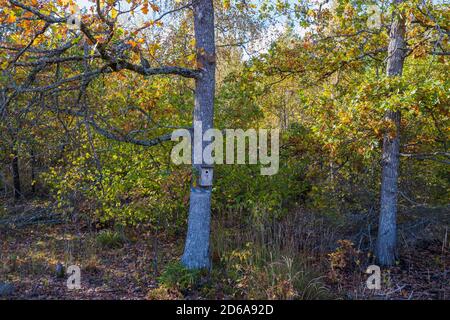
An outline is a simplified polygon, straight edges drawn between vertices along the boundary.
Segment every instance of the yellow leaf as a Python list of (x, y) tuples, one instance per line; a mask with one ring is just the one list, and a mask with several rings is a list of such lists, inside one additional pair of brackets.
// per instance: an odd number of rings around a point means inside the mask
[(68, 6), (70, 4), (70, 0), (59, 0), (58, 3), (60, 5), (64, 7)]
[(14, 13), (12, 12), (11, 12), (8, 17), (6, 21), (8, 23), (12, 23), (16, 22), (16, 18), (17, 19)]
[(190, 62), (192, 62), (196, 59), (196, 55), (197, 54), (193, 53), (187, 56), (187, 60)]
[(154, 54), (155, 56), (156, 51), (160, 48), (159, 44), (155, 43), (154, 43), (150, 45), (148, 49), (149, 54), (153, 56)]
[(114, 7), (111, 11), (111, 17), (114, 19), (116, 19), (117, 15), (118, 17), (118, 12)]

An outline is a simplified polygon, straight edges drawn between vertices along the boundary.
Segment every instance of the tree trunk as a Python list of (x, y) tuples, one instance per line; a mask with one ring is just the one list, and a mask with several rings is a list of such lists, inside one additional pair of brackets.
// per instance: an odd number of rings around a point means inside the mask
[(13, 153), (12, 166), (13, 181), (14, 191), (14, 197), (15, 199), (19, 199), (22, 195), (21, 190), (20, 178), (19, 169), (19, 159), (17, 150), (14, 149), (12, 153)]
[[(197, 65), (202, 71), (201, 76), (196, 79), (195, 101), (194, 112), (194, 125), (200, 121), (202, 125), (202, 133), (213, 127), (213, 118), (215, 87), (215, 57), (214, 16), (213, 0), (198, 0), (193, 3), (195, 36), (197, 53)], [(211, 194), (212, 188), (200, 186), (198, 179), (203, 163), (203, 159), (199, 164), (193, 163), (193, 179), (191, 188), (189, 213), (188, 222), (188, 229), (182, 261), (183, 265), (190, 269), (210, 268), (210, 257), (209, 253), (211, 208)], [(195, 140), (192, 146), (194, 152), (195, 147)], [(202, 151), (206, 144), (202, 142)]]
[(34, 195), (36, 191), (36, 180), (35, 182), (36, 176), (35, 170), (36, 164), (36, 158), (34, 150), (34, 148), (32, 145), (30, 153), (31, 163), (31, 191)]
[[(396, 259), (397, 225), (397, 197), (398, 187), (399, 165), (400, 127), (400, 120), (401, 116), (400, 111), (394, 111), (390, 110), (386, 112), (386, 119), (393, 124), (394, 129), (384, 133), (382, 157), (382, 170), (381, 189), (380, 212), (377, 245), (377, 259), (379, 264), (389, 266), (394, 264)], [(405, 33), (405, 21), (400, 12), (394, 12), (393, 22), (391, 26), (387, 65), (387, 76), (393, 77), (402, 75), (403, 65), (406, 55), (406, 44), (404, 39)], [(404, 0), (396, 0), (397, 5)]]
[(0, 178), (2, 183), (2, 187), (4, 194), (5, 198), (7, 195), (7, 184), (4, 173), (2, 172), (0, 172)]

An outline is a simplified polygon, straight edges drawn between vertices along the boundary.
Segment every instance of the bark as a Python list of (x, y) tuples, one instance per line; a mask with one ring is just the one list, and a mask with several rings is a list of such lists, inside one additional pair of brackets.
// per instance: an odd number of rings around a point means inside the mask
[[(400, 126), (400, 120), (401, 116), (400, 111), (394, 111), (390, 110), (386, 112), (386, 119), (394, 124), (394, 130), (385, 133), (383, 141), (381, 191), (379, 226), (377, 242), (377, 259), (379, 264), (389, 266), (394, 264), (397, 256), (396, 248), (397, 240), (397, 202), (398, 184), (399, 168)], [(387, 76), (393, 77), (402, 75), (404, 61), (406, 56), (405, 29), (405, 23), (404, 19), (399, 12), (395, 12), (393, 22), (391, 26), (387, 65)], [(396, 0), (397, 4), (403, 2), (403, 0)]]
[(4, 193), (5, 198), (7, 195), (8, 190), (7, 189), (7, 184), (4, 173), (2, 172), (0, 172), (0, 178), (2, 185), (2, 189), (5, 191), (3, 191)]
[[(201, 74), (196, 80), (194, 115), (194, 123), (201, 120), (203, 132), (213, 127), (213, 117), (215, 86), (215, 68), (216, 64), (214, 26), (214, 9), (212, 0), (198, 0), (193, 3), (195, 36), (197, 51), (197, 62), (198, 66), (201, 70)], [(203, 164), (193, 164), (193, 183), (191, 187), (190, 204), (188, 222), (188, 229), (184, 252), (182, 258), (183, 265), (190, 269), (210, 268), (210, 259), (209, 250), (210, 238), (211, 202), (211, 187), (202, 187), (196, 180)], [(202, 151), (206, 144), (202, 143)], [(193, 151), (195, 143), (192, 145)]]
[(19, 159), (18, 155), (17, 150), (13, 150), (12, 169), (13, 176), (14, 196), (15, 199), (19, 199), (22, 195), (21, 190), (20, 176), (19, 169)]
[(31, 192), (34, 194), (36, 191), (36, 180), (35, 182), (36, 176), (35, 170), (36, 164), (36, 158), (34, 150), (34, 148), (32, 147), (30, 152), (31, 162)]

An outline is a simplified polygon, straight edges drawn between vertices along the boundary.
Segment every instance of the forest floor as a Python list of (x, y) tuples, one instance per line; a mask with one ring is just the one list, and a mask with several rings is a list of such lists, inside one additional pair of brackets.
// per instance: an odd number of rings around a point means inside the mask
[[(117, 245), (99, 241), (98, 231), (93, 231), (86, 225), (63, 223), (49, 219), (21, 220), (15, 219), (13, 224), (1, 225), (7, 218), (0, 216), (0, 284), (5, 283), (12, 284), (14, 291), (0, 299), (147, 299), (151, 298), (180, 299), (200, 299), (205, 298), (228, 299), (236, 296), (218, 286), (206, 297), (203, 292), (192, 290), (183, 294), (176, 290), (167, 290), (162, 296), (158, 291), (158, 277), (167, 265), (180, 257), (183, 249), (181, 236), (154, 235), (146, 232), (144, 227), (126, 230), (124, 240)], [(322, 275), (324, 288), (328, 291), (327, 296), (334, 299), (450, 299), (450, 285), (449, 274), (450, 256), (446, 238), (441, 241), (437, 239), (417, 242), (414, 246), (403, 245), (398, 265), (387, 270), (383, 270), (383, 288), (379, 290), (368, 290), (365, 283), (367, 276), (361, 268), (338, 268), (331, 273), (327, 266), (330, 253), (324, 253), (317, 265)], [(68, 290), (65, 277), (58, 278), (55, 270), (58, 263), (65, 265), (73, 264), (81, 266), (81, 290)]]

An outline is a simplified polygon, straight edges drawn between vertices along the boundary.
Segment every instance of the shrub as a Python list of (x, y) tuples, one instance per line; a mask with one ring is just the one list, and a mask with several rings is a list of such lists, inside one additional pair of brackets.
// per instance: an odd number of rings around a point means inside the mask
[(339, 246), (336, 250), (328, 255), (330, 263), (331, 270), (329, 275), (330, 279), (336, 282), (341, 281), (345, 278), (347, 274), (352, 274), (357, 267), (360, 266), (360, 253), (354, 247), (353, 243), (348, 240), (339, 240), (338, 242)]
[(119, 248), (123, 246), (123, 245), (126, 241), (125, 237), (120, 233), (116, 231), (108, 230), (103, 230), (96, 236), (96, 241), (98, 245), (104, 248)]
[(263, 248), (249, 244), (242, 250), (235, 250), (231, 252), (227, 260), (227, 273), (234, 284), (235, 289), (233, 291), (238, 294), (237, 298), (254, 299), (307, 299), (307, 300), (327, 298), (329, 294), (327, 289), (323, 283), (322, 277), (318, 276), (311, 266), (307, 265), (298, 255), (294, 259), (291, 251), (290, 256), (284, 255), (285, 253), (275, 250), (269, 253)]
[(169, 288), (164, 285), (162, 285), (157, 288), (150, 290), (147, 295), (147, 299), (152, 300), (179, 300), (183, 298), (183, 295), (175, 288)]
[(171, 288), (175, 288), (181, 291), (185, 291), (191, 289), (196, 286), (201, 278), (202, 274), (202, 270), (190, 270), (186, 268), (179, 262), (173, 262), (169, 263), (161, 275), (158, 279), (161, 284), (167, 287)]

